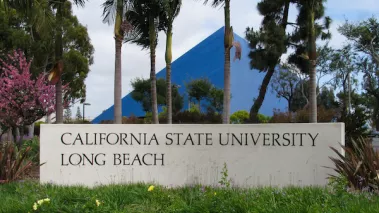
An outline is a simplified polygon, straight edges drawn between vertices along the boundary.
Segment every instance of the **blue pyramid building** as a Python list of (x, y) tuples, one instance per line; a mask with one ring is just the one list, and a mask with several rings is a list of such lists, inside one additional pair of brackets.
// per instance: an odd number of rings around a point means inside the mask
[[(178, 85), (180, 94), (184, 96), (184, 109), (188, 109), (188, 98), (185, 85), (191, 80), (201, 78), (206, 78), (218, 88), (223, 88), (224, 66), (224, 27), (222, 27), (172, 63), (172, 83)], [(231, 110), (231, 114), (239, 110), (245, 110), (249, 111), (253, 103), (254, 98), (258, 96), (260, 86), (266, 73), (261, 73), (257, 70), (250, 69), (250, 59), (248, 55), (250, 50), (249, 46), (247, 41), (234, 33), (234, 40), (240, 42), (242, 50), (241, 60), (233, 60), (235, 52), (235, 48), (231, 48)], [(282, 99), (278, 99), (274, 93), (268, 88), (264, 102), (259, 112), (268, 116), (272, 115), (274, 109), (284, 110), (286, 106), (286, 101)], [(145, 114), (140, 103), (136, 102), (129, 93), (122, 100), (122, 116), (144, 116)], [(114, 106), (111, 106), (92, 121), (92, 123), (99, 123), (104, 120), (114, 120)], [(166, 68), (157, 73), (157, 78), (165, 78), (166, 72)]]

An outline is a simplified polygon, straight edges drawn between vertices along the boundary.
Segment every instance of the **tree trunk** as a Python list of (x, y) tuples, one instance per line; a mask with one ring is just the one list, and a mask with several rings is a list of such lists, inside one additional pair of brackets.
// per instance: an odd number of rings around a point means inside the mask
[(377, 118), (375, 123), (376, 131), (379, 131), (379, 118)]
[(20, 137), (19, 135), (19, 139), (18, 143), (19, 147), (21, 147), (25, 133), (24, 130), (24, 128), (26, 127), (22, 126), (17, 129), (19, 129), (19, 133)]
[(149, 17), (149, 30), (150, 50), (151, 70), (150, 74), (151, 86), (151, 94), (152, 114), (152, 118), (153, 124), (159, 124), (158, 114), (157, 101), (156, 81), (155, 65), (155, 61), (156, 55), (155, 56), (156, 44), (156, 34), (155, 29), (154, 18), (153, 17)]
[[(62, 33), (63, 17), (63, 5), (65, 0), (59, 0), (58, 5), (56, 17), (57, 22), (56, 23), (57, 29), (56, 27), (55, 44), (55, 63), (59, 63), (63, 58), (63, 44), (62, 37), (63, 31)], [(61, 74), (62, 73), (58, 72), (60, 76), (58, 81), (56, 85), (56, 123), (58, 124), (62, 124), (63, 122), (63, 100), (62, 87)]]
[(172, 26), (169, 26), (168, 28), (166, 40), (166, 52), (165, 56), (166, 64), (166, 82), (167, 90), (166, 94), (167, 114), (167, 122), (168, 124), (172, 124), (172, 95), (171, 76), (171, 72), (172, 52)]
[(344, 122), (346, 122), (346, 118), (348, 113), (347, 112), (348, 104), (347, 106), (348, 101), (347, 97), (346, 84), (345, 80), (344, 78), (342, 83), (343, 93), (342, 105), (341, 116), (341, 120)]
[(17, 128), (16, 127), (12, 127), (12, 136), (13, 136), (12, 140), (16, 145), (17, 143)]
[(46, 122), (47, 124), (51, 124), (51, 114), (47, 114), (46, 117)]
[(230, 50), (232, 46), (231, 39), (229, 39), (233, 37), (230, 24), (230, 0), (225, 0), (224, 14), (225, 22), (225, 33), (224, 38), (225, 48), (224, 57), (225, 55), (224, 62), (224, 86), (223, 107), (223, 124), (229, 124), (230, 122), (230, 103), (231, 91), (230, 84), (231, 80), (230, 73)]
[(123, 32), (121, 30), (122, 21), (123, 13), (123, 7), (124, 5), (122, 0), (117, 0), (116, 16), (115, 27), (114, 25), (115, 51), (115, 68), (114, 91), (114, 124), (122, 124), (122, 100), (121, 102), (122, 96), (122, 81), (121, 52), (123, 36)]
[(114, 90), (114, 124), (122, 124), (122, 105), (121, 101), (122, 91), (122, 83), (121, 78), (122, 80), (121, 60), (121, 56), (122, 40), (116, 37), (115, 40), (115, 69)]
[(309, 71), (310, 78), (310, 82), (309, 93), (310, 99), (309, 104), (310, 102), (309, 118), (309, 122), (312, 123), (317, 123), (317, 105), (316, 84), (316, 62), (317, 58), (316, 53), (316, 43), (315, 34), (314, 11), (310, 11), (310, 36), (309, 43), (310, 41), (309, 48), (309, 57), (311, 65), (310, 72)]
[(13, 141), (12, 138), (13, 138), (12, 127), (10, 127), (7, 132), (7, 140), (8, 142), (12, 142)]
[(34, 135), (34, 125), (36, 124), (32, 123), (34, 124), (29, 125), (28, 130), (28, 137), (32, 138)]
[(225, 49), (225, 56), (224, 75), (224, 87), (223, 114), (223, 124), (229, 124), (230, 122), (230, 109), (231, 105), (230, 101), (231, 93), (231, 88), (230, 81), (231, 83), (230, 64), (230, 49)]
[(350, 73), (348, 73), (348, 112), (349, 116), (351, 112), (351, 82)]
[(262, 84), (260, 88), (258, 98), (255, 100), (253, 105), (250, 111), (250, 118), (251, 122), (256, 123), (258, 123), (259, 122), (258, 117), (258, 113), (263, 103), (267, 89), (268, 86), (271, 78), (273, 75), (275, 71), (275, 67), (271, 67), (267, 72), (262, 82)]

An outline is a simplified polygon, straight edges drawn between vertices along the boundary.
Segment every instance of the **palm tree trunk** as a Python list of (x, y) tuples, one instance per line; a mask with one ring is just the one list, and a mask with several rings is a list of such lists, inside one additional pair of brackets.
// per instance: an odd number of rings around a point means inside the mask
[(256, 123), (258, 123), (259, 122), (258, 117), (258, 113), (263, 103), (265, 97), (266, 91), (267, 93), (267, 88), (272, 77), (275, 71), (275, 67), (271, 67), (267, 72), (262, 82), (262, 84), (260, 88), (258, 98), (255, 100), (253, 105), (250, 110), (250, 118), (251, 122)]
[(123, 12), (123, 1), (121, 0), (117, 0), (116, 11), (116, 19), (114, 28), (115, 44), (115, 68), (114, 91), (114, 124), (122, 124), (122, 100), (121, 102), (122, 94), (122, 71), (121, 54), (122, 46), (123, 34), (121, 31), (122, 20)]
[(156, 46), (156, 34), (155, 29), (154, 18), (153, 17), (149, 17), (149, 28), (150, 46), (150, 50), (151, 70), (150, 74), (151, 86), (151, 97), (153, 124), (159, 124), (158, 114), (157, 103), (156, 81), (155, 65), (155, 61), (156, 55), (155, 56)]
[(172, 52), (172, 26), (169, 26), (167, 31), (166, 44), (166, 53), (165, 57), (166, 63), (166, 81), (167, 91), (166, 95), (167, 113), (167, 122), (168, 124), (172, 124), (172, 97), (171, 78), (171, 72)]
[(232, 42), (230, 38), (232, 37), (231, 33), (230, 20), (230, 0), (225, 0), (225, 5), (224, 9), (225, 15), (224, 13), (225, 19), (225, 37), (224, 35), (225, 50), (224, 57), (225, 55), (224, 64), (224, 87), (223, 108), (223, 124), (229, 124), (230, 122), (230, 98), (231, 94), (230, 81), (231, 81), (230, 76), (230, 50), (232, 46)]
[(114, 124), (122, 124), (122, 105), (121, 101), (122, 91), (122, 83), (121, 78), (122, 80), (121, 60), (121, 56), (122, 40), (116, 37), (115, 40), (115, 69), (114, 90)]
[[(63, 5), (65, 0), (60, 0), (58, 4), (57, 12), (56, 17), (57, 22), (57, 26), (55, 38), (55, 62), (58, 63), (63, 59), (63, 49), (62, 34), (63, 34), (62, 30), (63, 20)], [(56, 123), (58, 124), (62, 124), (63, 122), (63, 102), (62, 85), (61, 76), (59, 76), (59, 79), (56, 85)], [(59, 73), (58, 71), (59, 75), (61, 75), (60, 71)]]
[(310, 40), (309, 57), (311, 65), (310, 72), (309, 71), (310, 79), (310, 86), (309, 91), (310, 101), (309, 122), (312, 123), (317, 123), (317, 105), (316, 84), (316, 58), (317, 60), (316, 51), (316, 45), (314, 21), (314, 11), (310, 11)]

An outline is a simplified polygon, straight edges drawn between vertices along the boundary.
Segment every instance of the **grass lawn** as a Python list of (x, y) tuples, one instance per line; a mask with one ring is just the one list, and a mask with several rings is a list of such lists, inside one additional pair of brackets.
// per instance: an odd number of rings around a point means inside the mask
[[(148, 191), (149, 185), (142, 184), (128, 185), (115, 185), (98, 187), (91, 189), (83, 187), (63, 187), (51, 185), (41, 185), (34, 181), (26, 181), (15, 183), (0, 185), (0, 212), (8, 213), (47, 212), (51, 213), (60, 212), (80, 213), (89, 212), (122, 212), (145, 213), (156, 212), (169, 213), (173, 212), (192, 213), (224, 212), (229, 213), (298, 213), (310, 212), (315, 213), (337, 213), (379, 212), (379, 196), (364, 194), (359, 195), (337, 190), (333, 193), (325, 188), (299, 188), (291, 187), (282, 189), (268, 188), (260, 188), (245, 190), (239, 189), (205, 188), (199, 186), (176, 188), (172, 189), (156, 186), (152, 191)], [(51, 200), (36, 206), (37, 210), (33, 210), (33, 204), (40, 200), (47, 198)], [(96, 200), (101, 203), (98, 207)]]

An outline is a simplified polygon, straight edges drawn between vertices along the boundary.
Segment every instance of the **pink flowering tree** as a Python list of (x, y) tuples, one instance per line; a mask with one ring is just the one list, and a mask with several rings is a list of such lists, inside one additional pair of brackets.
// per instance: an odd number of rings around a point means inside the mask
[(30, 125), (44, 116), (54, 111), (55, 105), (55, 86), (48, 83), (47, 77), (42, 73), (35, 78), (33, 78), (30, 70), (31, 61), (28, 61), (21, 51), (15, 51), (11, 54), (9, 54), (5, 60), (0, 59), (0, 123), (3, 128), (20, 128), (21, 140), (22, 140), (24, 126)]

